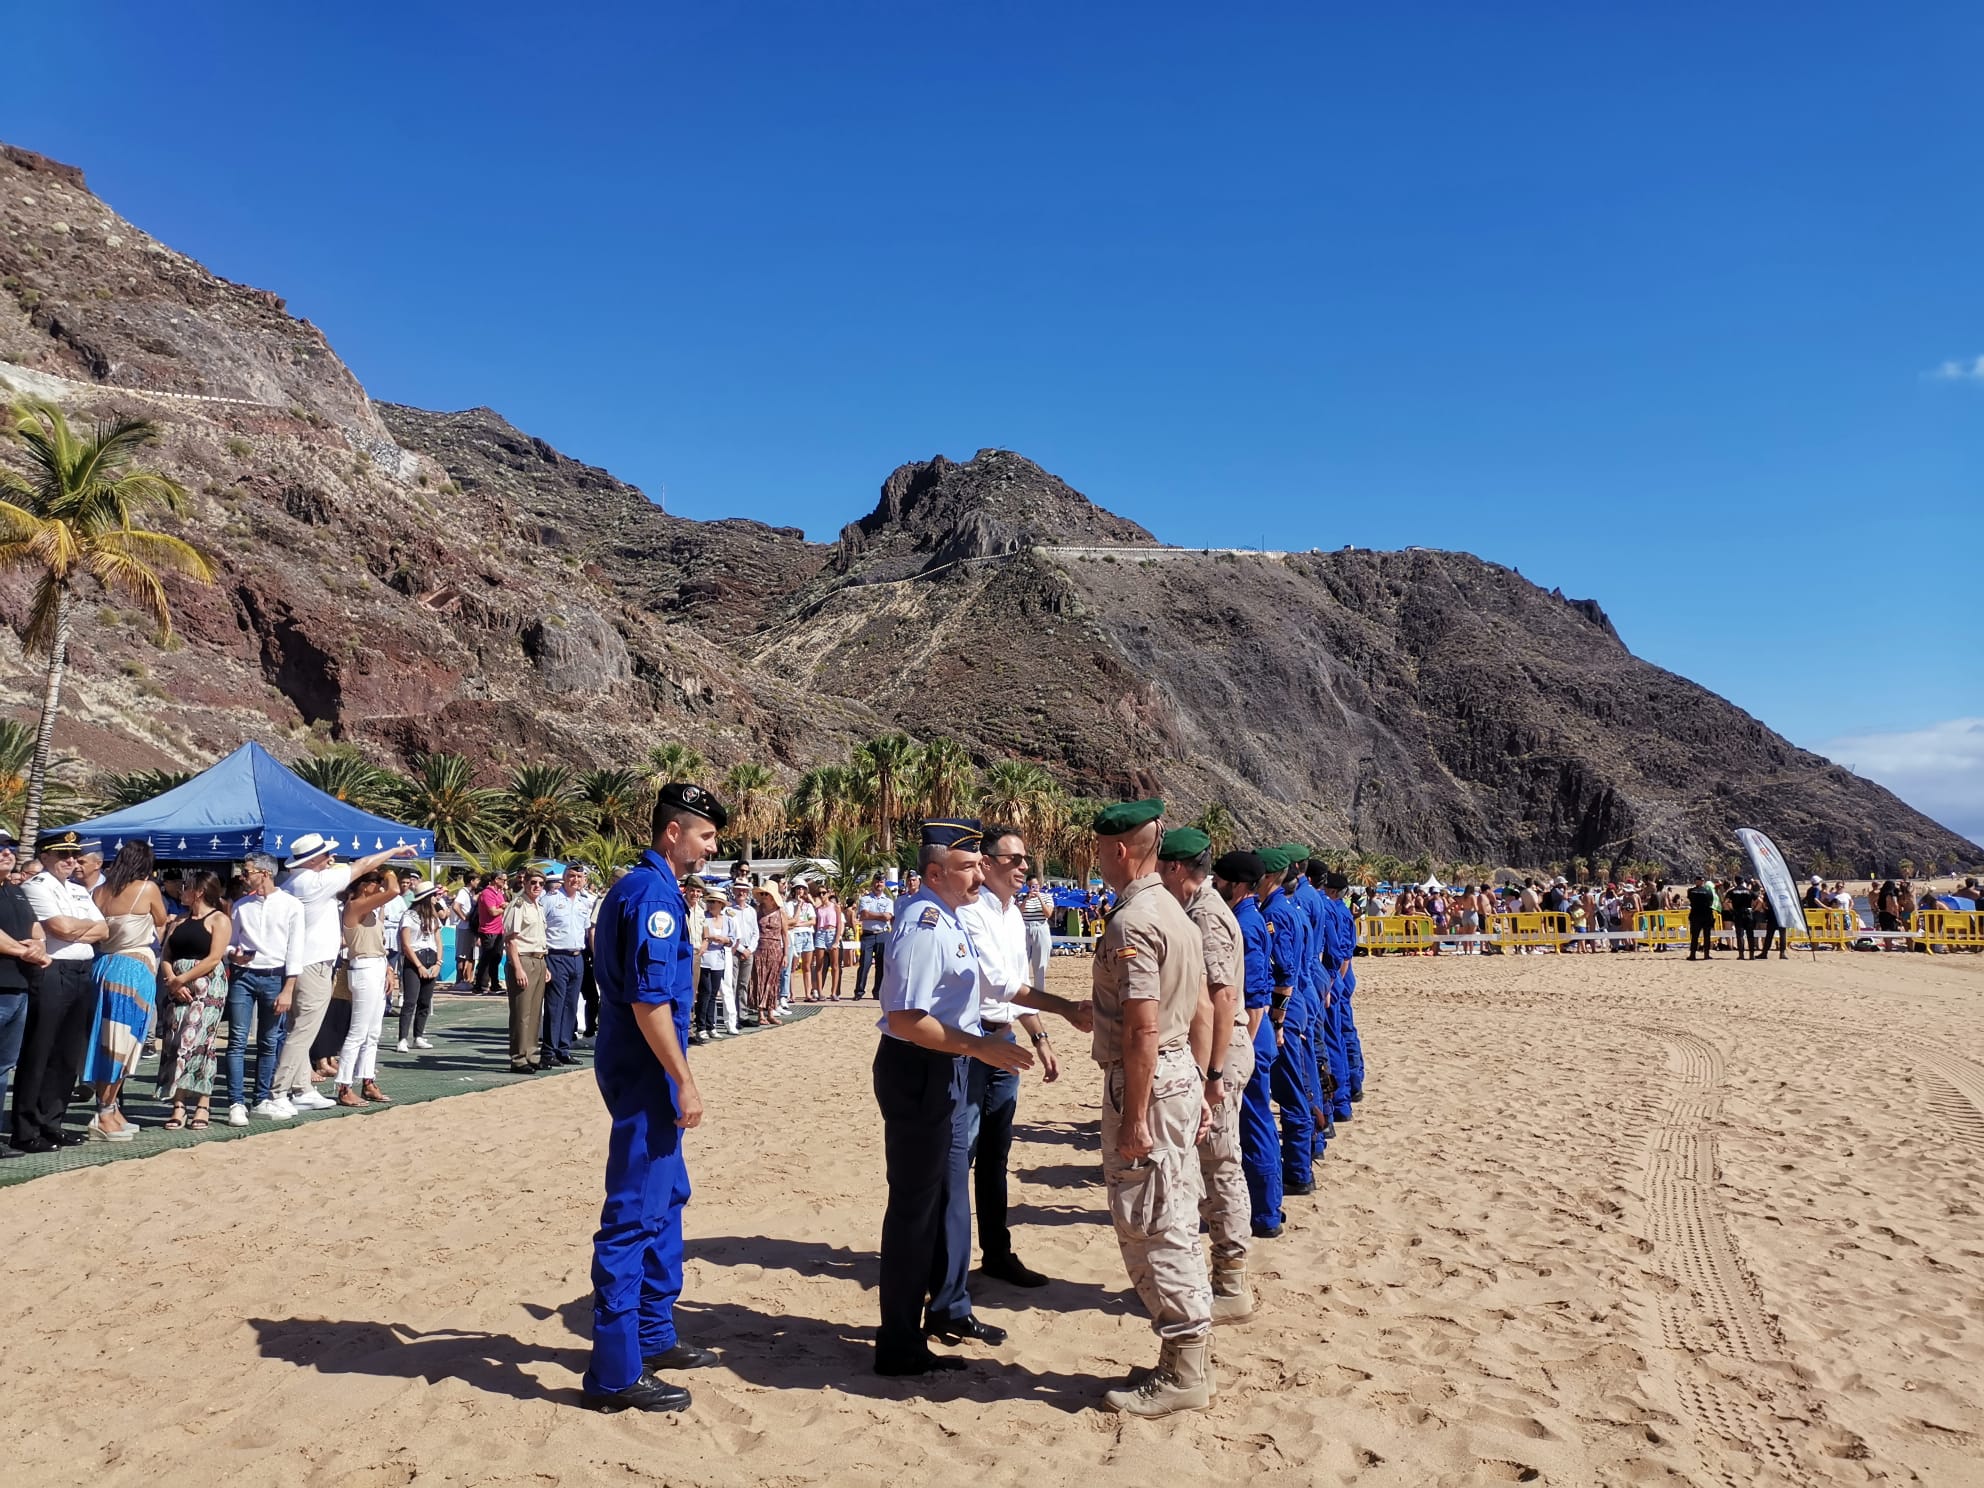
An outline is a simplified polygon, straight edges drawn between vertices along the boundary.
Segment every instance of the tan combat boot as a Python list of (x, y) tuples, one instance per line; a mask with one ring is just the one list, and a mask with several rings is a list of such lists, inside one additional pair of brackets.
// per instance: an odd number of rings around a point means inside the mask
[(1255, 1301), (1249, 1285), (1244, 1260), (1236, 1263), (1215, 1262), (1211, 1272), (1212, 1318), (1215, 1324), (1230, 1324), (1245, 1321), (1255, 1313)]
[(1148, 1418), (1159, 1417), (1181, 1411), (1207, 1408), (1213, 1393), (1209, 1335), (1168, 1344), (1169, 1359), (1132, 1389), (1111, 1390), (1104, 1396), (1104, 1407), (1116, 1412)]

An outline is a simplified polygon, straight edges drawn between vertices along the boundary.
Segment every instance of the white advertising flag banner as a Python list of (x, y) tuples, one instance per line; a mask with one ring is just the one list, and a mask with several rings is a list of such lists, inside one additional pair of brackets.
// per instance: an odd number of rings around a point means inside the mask
[(1736, 833), (1769, 900), (1778, 924), (1788, 931), (1803, 933), (1807, 929), (1795, 882), (1782, 855), (1768, 836), (1753, 828), (1738, 828)]

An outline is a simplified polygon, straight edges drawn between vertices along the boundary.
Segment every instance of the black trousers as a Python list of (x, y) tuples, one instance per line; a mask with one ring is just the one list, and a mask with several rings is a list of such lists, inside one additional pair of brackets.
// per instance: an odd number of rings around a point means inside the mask
[(887, 1199), (880, 1244), (878, 1357), (901, 1359), (925, 1350), (923, 1330), (926, 1298), (934, 1305), (956, 1290), (969, 1263), (971, 1239), (968, 1200), (960, 1201), (967, 1184), (968, 1144), (962, 1141), (961, 1118), (970, 1095), (969, 1058), (941, 1054), (884, 1035), (873, 1063), (873, 1087), (884, 1122)]
[(1690, 959), (1694, 959), (1698, 950), (1705, 957), (1712, 953), (1714, 933), (1713, 920), (1705, 921), (1690, 918)]
[(1761, 949), (1756, 952), (1756, 958), (1763, 958), (1769, 955), (1774, 938), (1781, 959), (1786, 958), (1788, 942), (1785, 928), (1774, 922), (1767, 922), (1764, 927), (1761, 945)]
[(694, 1007), (693, 1031), (705, 1035), (713, 1034), (716, 1026), (716, 1014), (721, 992), (724, 973), (721, 968), (700, 968), (698, 975), (698, 990)]
[(96, 997), (89, 960), (55, 960), (41, 971), (39, 984), (31, 994), (20, 1059), (14, 1081), (14, 1142), (52, 1141), (61, 1134), (71, 1095), (84, 1064), (95, 1019)]
[(1737, 918), (1734, 922), (1737, 955), (1739, 959), (1745, 958), (1754, 951), (1756, 940), (1754, 919), (1746, 916)]
[(502, 982), (498, 975), (498, 967), (503, 957), (503, 937), (500, 932), (478, 933), (476, 938), (478, 954), (475, 975), (475, 989), (478, 993), (503, 991)]
[(861, 936), (853, 999), (858, 1000), (862, 997), (872, 962), (875, 975), (875, 994), (878, 999), (885, 966), (889, 936), (887, 932), (864, 932)]
[(981, 1252), (988, 1261), (1009, 1256), (1013, 1250), (1008, 1217), (1009, 1201), (1008, 1172), (1020, 1079), (1016, 1072), (994, 1068), (973, 1059), (968, 1083), (973, 1098), (971, 1155)]
[(594, 973), (593, 952), (588, 948), (583, 953), (583, 968), (580, 995), (584, 1010), (584, 1024), (586, 1036), (593, 1037), (597, 1034), (599, 1011), (599, 993)]

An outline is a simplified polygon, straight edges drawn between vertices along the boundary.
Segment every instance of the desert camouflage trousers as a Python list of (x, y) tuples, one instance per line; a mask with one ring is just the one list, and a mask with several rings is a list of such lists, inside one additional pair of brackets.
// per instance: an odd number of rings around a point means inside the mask
[(1154, 1330), (1164, 1339), (1192, 1339), (1205, 1335), (1211, 1327), (1212, 1296), (1205, 1250), (1199, 1239), (1199, 1205), (1204, 1193), (1196, 1147), (1203, 1086), (1188, 1047), (1160, 1050), (1146, 1119), (1154, 1145), (1149, 1156), (1132, 1165), (1118, 1151), (1126, 1076), (1121, 1064), (1106, 1065), (1101, 1130), (1104, 1176), (1110, 1213), (1131, 1283), (1153, 1321)]
[(1255, 1069), (1254, 1044), (1244, 1023), (1234, 1026), (1228, 1048), (1214, 1053), (1214, 1063), (1223, 1069), (1224, 1100), (1213, 1107), (1212, 1123), (1197, 1148), (1204, 1193), (1200, 1207), (1215, 1263), (1238, 1263), (1245, 1260), (1251, 1239), (1251, 1201), (1242, 1164), (1240, 1121), (1242, 1097)]

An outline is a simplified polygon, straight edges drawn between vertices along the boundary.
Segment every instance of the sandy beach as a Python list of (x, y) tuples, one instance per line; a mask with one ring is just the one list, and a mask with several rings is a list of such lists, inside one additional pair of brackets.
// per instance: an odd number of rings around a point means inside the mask
[[(1093, 1409), (1104, 1383), (1155, 1352), (1102, 1214), (1096, 1150), (1098, 1072), (1079, 1051), (1053, 1086), (1028, 1078), (1013, 1165), (1019, 1253), (1058, 1280), (1037, 1294), (979, 1285), (978, 1311), (1011, 1329), (1011, 1342), (934, 1387), (869, 1374), (881, 1184), (880, 1125), (869, 1088), (873, 1006), (842, 1007), (773, 1035), (697, 1052), (712, 1121), (694, 1140), (684, 1334), (721, 1352), (686, 1415), (597, 1417), (575, 1406), (589, 1323), (588, 1241), (597, 1213), (605, 1115), (585, 1074), (37, 1180), (0, 1194), (6, 1285), (0, 1296), (1, 1455), (9, 1484), (427, 1485), (1167, 1482), (1796, 1484), (1984, 1482), (1984, 957), (1838, 954), (1759, 965), (1605, 954), (1362, 962), (1358, 1005), (1373, 1083), (1283, 1237), (1256, 1250), (1260, 1317), (1216, 1339), (1219, 1398), (1209, 1413), (1129, 1422)], [(1085, 986), (1086, 962), (1054, 973)]]

